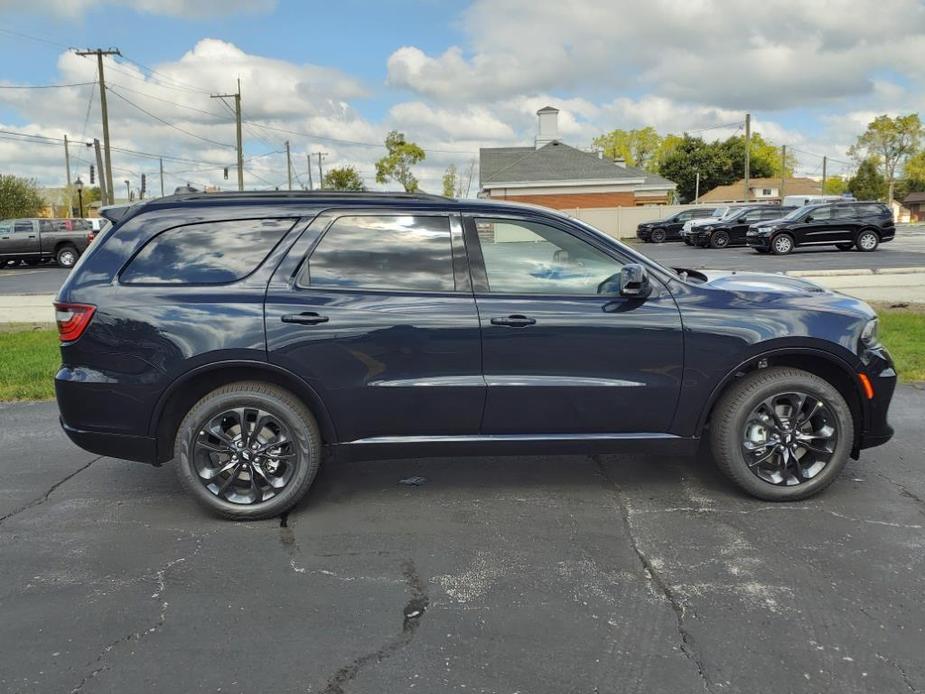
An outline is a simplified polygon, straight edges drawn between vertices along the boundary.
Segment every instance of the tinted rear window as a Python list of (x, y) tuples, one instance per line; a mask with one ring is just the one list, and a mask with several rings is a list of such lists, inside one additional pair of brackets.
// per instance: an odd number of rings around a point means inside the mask
[(455, 289), (449, 221), (447, 217), (398, 215), (350, 216), (338, 218), (325, 233), (304, 269), (299, 282), (301, 286), (367, 289), (386, 289), (406, 291), (451, 291)]
[(232, 282), (243, 278), (255, 270), (296, 221), (291, 219), (252, 219), (201, 223), (172, 228), (153, 237), (132, 260), (120, 277), (123, 283), (185, 284), (215, 284)]
[(869, 216), (888, 215), (889, 213), (888, 209), (884, 206), (879, 204), (869, 204), (865, 205), (856, 205), (858, 216)]

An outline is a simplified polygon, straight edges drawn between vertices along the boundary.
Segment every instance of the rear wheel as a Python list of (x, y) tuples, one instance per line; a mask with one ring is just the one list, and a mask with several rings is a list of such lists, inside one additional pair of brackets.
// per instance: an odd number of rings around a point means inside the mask
[(862, 230), (857, 237), (856, 245), (858, 249), (863, 252), (870, 252), (876, 250), (880, 241), (878, 234), (872, 230)]
[(660, 228), (652, 230), (650, 237), (650, 241), (654, 243), (663, 243), (666, 239), (667, 235), (665, 230)]
[(851, 250), (854, 246), (854, 242), (847, 242), (845, 243), (839, 243), (835, 245), (838, 250), (846, 251)]
[(811, 373), (793, 368), (773, 367), (752, 372), (730, 387), (717, 404), (711, 422), (711, 445), (716, 462), (721, 471), (741, 488), (753, 496), (770, 501), (787, 501), (803, 499), (822, 491), (834, 481), (846, 463), (854, 441), (854, 424), (851, 412), (843, 397), (830, 383)]
[(75, 247), (71, 245), (66, 245), (59, 248), (56, 253), (56, 261), (59, 266), (66, 268), (72, 268), (76, 263), (79, 256)]
[(721, 230), (717, 230), (710, 236), (709, 243), (710, 247), (717, 249), (721, 249), (725, 248), (729, 245), (730, 239), (728, 232)]
[(776, 255), (785, 255), (791, 253), (794, 247), (794, 242), (792, 237), (787, 234), (779, 234), (771, 240), (771, 252)]
[(320, 434), (314, 418), (305, 405), (289, 392), (274, 385), (257, 382), (239, 382), (222, 387), (205, 396), (188, 412), (177, 432), (175, 450), (178, 477), (183, 486), (198, 502), (217, 515), (239, 520), (264, 519), (280, 515), (297, 503), (311, 486), (320, 464)]

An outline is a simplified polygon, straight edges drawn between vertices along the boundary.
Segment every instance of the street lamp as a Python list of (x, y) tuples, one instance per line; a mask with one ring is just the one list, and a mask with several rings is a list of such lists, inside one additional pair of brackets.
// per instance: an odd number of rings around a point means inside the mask
[(78, 194), (79, 202), (79, 209), (80, 217), (83, 218), (84, 216), (84, 210), (82, 197), (82, 193), (84, 184), (80, 177), (78, 177), (75, 183), (75, 186)]

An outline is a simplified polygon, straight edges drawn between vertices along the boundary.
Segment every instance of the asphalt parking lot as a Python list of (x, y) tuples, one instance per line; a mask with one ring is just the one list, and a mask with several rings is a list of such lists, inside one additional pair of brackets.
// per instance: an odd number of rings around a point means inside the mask
[[(72, 446), (59, 431), (54, 403), (0, 405), (0, 524), (0, 692), (505, 692), (899, 692), (925, 689), (925, 474), (923, 470), (925, 389), (903, 385), (893, 403), (894, 441), (865, 453), (823, 496), (798, 504), (773, 505), (743, 497), (720, 477), (705, 457), (686, 459), (626, 456), (441, 459), (326, 465), (308, 498), (284, 520), (241, 524), (214, 520), (183, 496), (171, 470), (95, 457)], [(417, 474), (427, 479), (421, 487), (402, 486), (399, 481)]]

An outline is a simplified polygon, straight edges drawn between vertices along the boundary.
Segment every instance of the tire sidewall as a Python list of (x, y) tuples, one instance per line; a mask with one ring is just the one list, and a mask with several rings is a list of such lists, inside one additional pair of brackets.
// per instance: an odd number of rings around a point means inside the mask
[[(226, 517), (241, 519), (273, 517), (283, 512), (299, 501), (317, 472), (319, 451), (313, 450), (312, 442), (301, 414), (287, 403), (274, 395), (255, 391), (237, 391), (208, 396), (195, 405), (185, 417), (177, 432), (175, 444), (175, 462), (179, 479), (196, 500), (210, 510)], [(191, 455), (196, 435), (203, 424), (224, 411), (240, 406), (259, 407), (279, 418), (286, 425), (292, 437), (293, 447), (298, 453), (297, 470), (284, 489), (270, 500), (257, 504), (237, 504), (221, 499), (208, 490), (202, 483), (194, 467)]]
[[(66, 246), (59, 250), (56, 255), (56, 260), (59, 266), (66, 268), (71, 268), (76, 264), (77, 258), (77, 250), (70, 246)], [(63, 259), (67, 257), (67, 254), (70, 254), (71, 261), (66, 263)]]
[[(725, 470), (738, 485), (754, 496), (767, 500), (781, 501), (802, 499), (813, 495), (830, 485), (841, 472), (847, 462), (854, 443), (854, 423), (851, 411), (841, 394), (831, 385), (819, 377), (806, 373), (806, 377), (782, 375), (758, 387), (745, 398), (735, 412), (726, 413), (732, 420), (725, 429), (725, 440), (719, 440), (714, 435), (713, 446), (724, 448), (724, 454), (734, 463)], [(802, 392), (823, 400), (837, 419), (838, 437), (834, 454), (822, 471), (809, 482), (788, 487), (774, 485), (761, 479), (749, 470), (741, 449), (741, 437), (747, 417), (764, 399), (778, 393), (793, 391)], [(730, 398), (720, 403), (720, 407), (729, 406), (734, 394), (730, 393)]]
[(727, 232), (723, 231), (718, 231), (711, 235), (709, 245), (715, 249), (722, 249), (727, 247), (729, 243), (729, 236)]
[(664, 229), (657, 228), (653, 230), (650, 235), (650, 241), (657, 244), (662, 243), (666, 240), (667, 235)]

